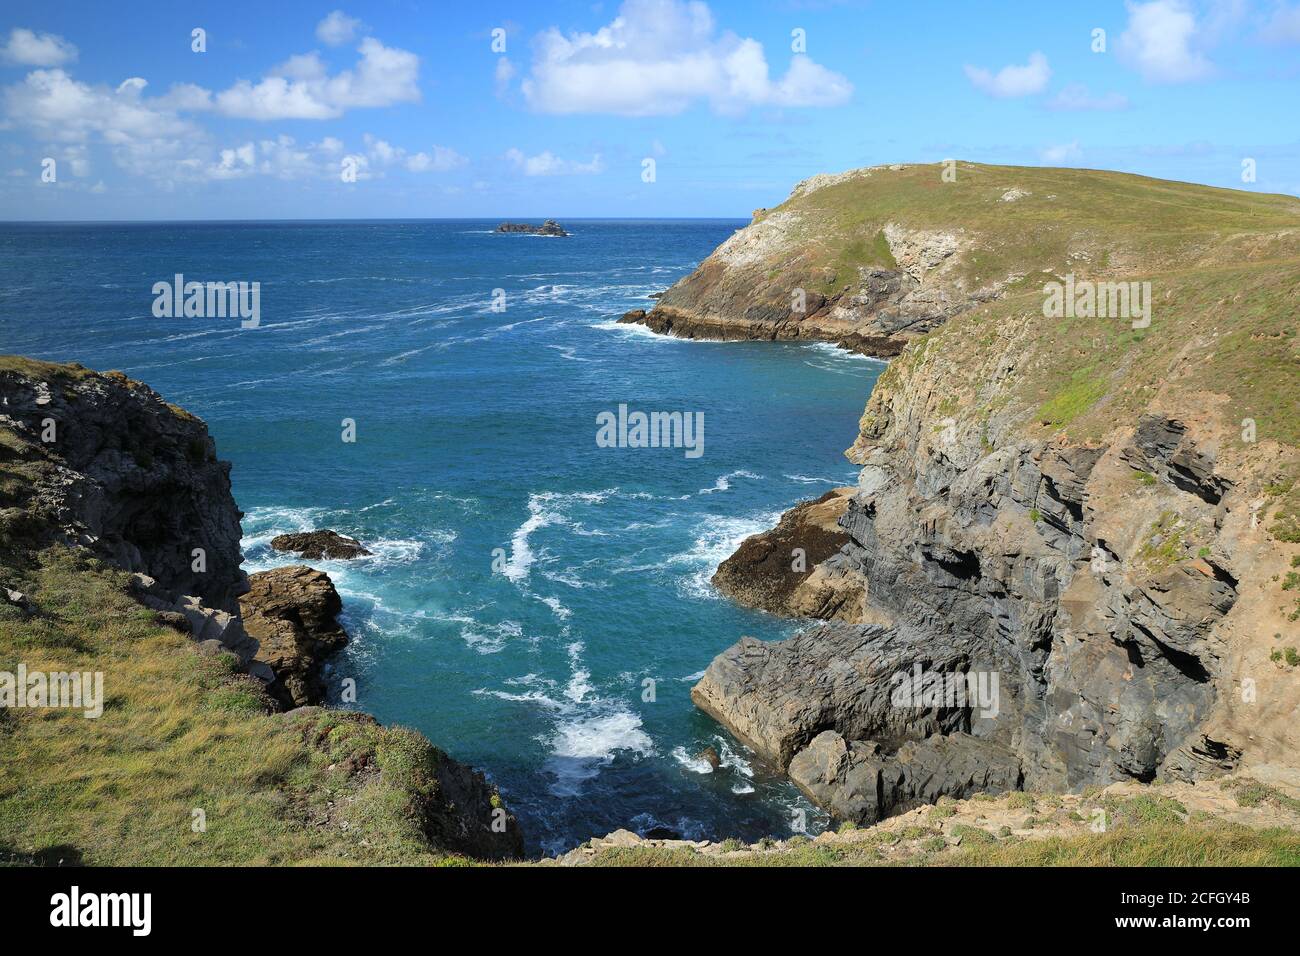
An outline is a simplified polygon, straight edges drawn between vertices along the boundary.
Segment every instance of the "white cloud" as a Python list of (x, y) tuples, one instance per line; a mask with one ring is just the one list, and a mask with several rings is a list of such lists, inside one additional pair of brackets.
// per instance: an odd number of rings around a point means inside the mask
[(361, 26), (361, 21), (346, 15), (340, 10), (334, 10), (317, 24), (315, 32), (318, 39), (327, 45), (336, 46), (343, 44), (352, 40)]
[(586, 163), (563, 159), (556, 156), (548, 150), (534, 156), (527, 156), (518, 148), (510, 148), (504, 157), (527, 176), (542, 176), (588, 174), (602, 173), (605, 168), (601, 154), (594, 155), (591, 161)]
[(967, 65), (963, 68), (971, 83), (979, 90), (991, 96), (1002, 98), (1019, 97), (1039, 93), (1045, 89), (1051, 76), (1051, 71), (1046, 56), (1038, 51), (1032, 53), (1024, 66), (1010, 65), (1004, 67), (995, 74), (984, 68)]
[(530, 75), (520, 84), (526, 101), (535, 110), (548, 113), (607, 113), (636, 116), (679, 114), (697, 101), (707, 101), (716, 112), (733, 113), (758, 105), (793, 107), (836, 105), (847, 101), (853, 89), (848, 79), (799, 54), (793, 57), (788, 72), (778, 80), (772, 81), (762, 45), (754, 39), (743, 39), (728, 30), (719, 34), (708, 6), (698, 0), (625, 0), (614, 20), (594, 33), (570, 33), (567, 37), (554, 27), (539, 35)]
[(1083, 154), (1077, 140), (1066, 144), (1049, 146), (1041, 151), (1042, 158), (1045, 162), (1056, 165), (1074, 164), (1081, 160)]
[(1184, 0), (1153, 0), (1147, 3), (1127, 3), (1129, 19), (1126, 29), (1119, 39), (1117, 48), (1120, 59), (1138, 70), (1146, 81), (1162, 83), (1179, 83), (1203, 78), (1213, 73), (1213, 65), (1196, 47), (1200, 36), (1195, 14)]
[(211, 92), (194, 84), (186, 83), (173, 85), (167, 94), (153, 101), (156, 108), (173, 110), (196, 111), (210, 109), (212, 105), (212, 96)]
[(418, 73), (419, 59), (415, 53), (385, 46), (374, 38), (365, 38), (360, 45), (361, 58), (354, 70), (346, 70), (331, 76), (317, 52), (295, 55), (255, 85), (245, 80), (216, 95), (214, 103), (217, 110), (228, 116), (261, 120), (338, 118), (349, 108), (372, 108), (419, 101)]
[(1092, 95), (1085, 84), (1075, 83), (1066, 86), (1047, 102), (1048, 108), (1060, 111), (1113, 111), (1127, 109), (1130, 101), (1124, 95), (1114, 92), (1098, 96)]
[(468, 159), (450, 147), (434, 145), (429, 152), (420, 152), (410, 153), (403, 147), (393, 145), (366, 133), (363, 138), (366, 145), (366, 158), (377, 167), (385, 167), (397, 164), (404, 165), (410, 172), (443, 172), (458, 168), (467, 164)]
[(434, 144), (430, 152), (418, 152), (409, 156), (406, 161), (407, 168), (413, 172), (445, 172), (468, 164), (468, 159), (452, 148)]
[(147, 83), (141, 78), (124, 80), (114, 91), (105, 86), (92, 86), (76, 80), (61, 69), (31, 71), (22, 82), (5, 88), (3, 97), (7, 118), (49, 139), (62, 142), (83, 142), (97, 135), (111, 145), (122, 145), (134, 141), (177, 138), (202, 135), (199, 129), (154, 100), (147, 100), (140, 96)]
[(77, 47), (63, 38), (53, 34), (39, 33), (23, 28), (14, 28), (4, 46), (0, 48), (0, 60), (14, 65), (46, 67), (59, 66), (77, 59), (78, 55)]

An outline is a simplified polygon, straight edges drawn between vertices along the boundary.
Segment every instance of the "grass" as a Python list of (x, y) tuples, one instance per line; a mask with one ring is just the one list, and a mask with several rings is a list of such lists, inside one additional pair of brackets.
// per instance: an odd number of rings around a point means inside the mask
[(814, 842), (795, 848), (721, 858), (691, 850), (655, 848), (614, 848), (598, 851), (591, 863), (598, 866), (674, 867), (939, 865), (1040, 867), (1045, 866), (1198, 866), (1219, 867), (1300, 865), (1300, 832), (1282, 827), (1259, 830), (1228, 824), (1189, 826), (1164, 823), (1150, 823), (1113, 830), (1107, 833), (1037, 839), (996, 838), (982, 829), (984, 839), (965, 832), (960, 847), (949, 848), (941, 837), (930, 837), (916, 848), (921, 851), (903, 860), (885, 861), (876, 844), (866, 841), (832, 844)]
[(1300, 801), (1285, 794), (1275, 788), (1249, 778), (1239, 778), (1232, 780), (1226, 780), (1221, 783), (1222, 788), (1232, 791), (1238, 804), (1244, 807), (1254, 807), (1268, 803), (1300, 814)]
[(1136, 560), (1149, 571), (1155, 574), (1189, 558), (1195, 543), (1195, 531), (1175, 512), (1167, 510), (1163, 512), (1145, 536), (1136, 554)]
[[(87, 720), (80, 712), (54, 709), (9, 711), (0, 729), (0, 861), (63, 859), (96, 865), (267, 865), (313, 863), (445, 864), (466, 862), (430, 848), (419, 807), (433, 785), (431, 770), (440, 753), (412, 730), (381, 727), (356, 713), (326, 711), (288, 716), (273, 714), (258, 681), (235, 673), (230, 656), (201, 656), (187, 636), (160, 625), (125, 593), (125, 575), (67, 549), (53, 548), (27, 569), (5, 568), (4, 581), (18, 580), (40, 612), (27, 618), (8, 605), (0, 606), (0, 670), (14, 671), (20, 660), (31, 670), (104, 672), (104, 716)], [(206, 831), (195, 832), (196, 809), (206, 817)]]

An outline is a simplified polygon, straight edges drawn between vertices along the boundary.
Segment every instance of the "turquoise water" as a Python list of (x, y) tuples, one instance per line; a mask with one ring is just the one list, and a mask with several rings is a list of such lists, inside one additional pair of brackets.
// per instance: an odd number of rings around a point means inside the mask
[[(773, 776), (689, 702), (689, 688), (712, 658), (744, 633), (777, 639), (792, 625), (730, 604), (711, 589), (707, 578), (744, 536), (769, 526), (790, 504), (856, 478), (843, 457), (881, 364), (824, 346), (686, 342), (613, 322), (686, 273), (743, 222), (697, 221), (573, 221), (571, 239), (494, 235), (488, 222), (439, 221), (257, 224), (0, 225), (0, 350), (123, 370), (206, 419), (231, 472), (243, 520), (248, 571), (292, 562), (268, 550), (271, 535), (326, 526), (358, 537), (377, 553), (357, 562), (319, 562), (342, 592), (352, 644), (333, 665), (333, 680), (356, 679), (359, 706), (383, 720), (416, 727), (453, 755), (487, 771), (522, 821), (532, 850), (556, 851), (616, 828), (668, 827), (692, 838), (787, 836), (800, 810), (813, 832), (824, 822), (787, 782)], [(245, 331), (236, 319), (154, 318), (151, 286), (178, 273), (195, 280), (260, 281), (261, 325)], [(683, 448), (603, 448), (596, 445), (597, 414), (630, 410), (704, 413), (703, 455), (688, 458)], [(694, 756), (709, 744), (725, 758), (716, 773)], [(356, 421), (356, 442), (342, 441), (343, 418)], [(504, 291), (504, 311), (491, 311), (496, 289)]]

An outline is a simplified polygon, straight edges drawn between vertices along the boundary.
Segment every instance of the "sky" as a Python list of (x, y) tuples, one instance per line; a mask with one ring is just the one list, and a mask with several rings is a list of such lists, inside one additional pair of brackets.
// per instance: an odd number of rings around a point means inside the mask
[(748, 217), (755, 208), (777, 205), (803, 177), (867, 165), (956, 159), (987, 163), (1104, 168), (1249, 190), (1300, 195), (1300, 0), (1102, 0), (1084, 3), (843, 0), (626, 0), (622, 3), (393, 0), (175, 2), (171, 0), (5, 0), (0, 7), (0, 220), (695, 217)]

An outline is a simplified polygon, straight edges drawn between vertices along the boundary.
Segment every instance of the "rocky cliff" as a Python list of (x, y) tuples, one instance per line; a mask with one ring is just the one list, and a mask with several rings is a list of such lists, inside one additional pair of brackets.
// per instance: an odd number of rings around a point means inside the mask
[[(257, 862), (270, 842), (273, 862), (310, 858), (433, 862), (446, 852), (497, 859), (522, 856), (520, 826), (482, 774), (461, 765), (411, 730), (381, 727), (367, 715), (302, 706), (324, 702), (322, 665), (348, 641), (337, 619), (342, 602), (325, 573), (299, 565), (246, 577), (240, 569), (240, 514), (230, 493), (229, 463), (219, 461), (204, 423), (125, 375), (0, 355), (0, 659), (21, 661), (31, 670), (103, 672), (112, 702), (98, 722), (68, 717), (58, 739), (75, 749), (82, 779), (120, 795), (138, 819), (189, 819), (199, 792), (210, 789), (212, 821), (237, 832), (241, 813), (261, 820), (262, 841), (211, 844), (187, 862)], [(60, 793), (41, 795), (39, 767), (62, 762), (36, 715), (4, 709), (6, 771), (29, 781), (38, 802), (22, 814), (0, 813), (0, 821), (26, 820), (35, 830), (0, 826), (0, 849), (47, 840), (53, 829), (79, 830), (88, 844), (114, 829), (105, 822), (123, 809), (120, 801), (62, 806)], [(183, 831), (161, 821), (126, 858), (117, 842), (99, 849), (84, 861), (177, 862)], [(190, 778), (180, 807), (168, 804), (170, 780)], [(227, 813), (218, 808), (236, 792), (242, 794)], [(170, 761), (159, 756), (173, 746), (182, 751)], [(125, 776), (118, 762), (141, 761)]]
[[(962, 796), (973, 788), (1067, 790), (1124, 780), (1195, 779), (1245, 768), (1273, 783), (1296, 787), (1298, 676), (1284, 648), (1298, 644), (1296, 587), (1300, 403), (1300, 202), (1097, 173), (1040, 171), (1057, 179), (1048, 189), (1028, 171), (997, 170), (995, 182), (1021, 190), (1005, 207), (1000, 268), (1035, 276), (1031, 288), (1011, 282), (907, 345), (877, 382), (849, 456), (863, 471), (839, 524), (848, 540), (798, 586), (838, 597), (820, 604), (839, 620), (773, 646), (745, 640), (718, 657), (694, 691), (693, 698), (839, 817), (867, 821), (946, 794)], [(1152, 291), (1150, 324), (1125, 316), (1045, 316), (1045, 283), (1063, 279), (1062, 259), (1078, 282), (1148, 280)], [(1175, 206), (1150, 224), (1117, 215), (1108, 234), (1075, 241), (1095, 218), (1068, 227), (1034, 209), (1034, 203), (1076, 208), (1088, 197), (1101, 208)], [(954, 211), (983, 202), (989, 179), (961, 174), (947, 184)], [(1030, 255), (1023, 238), (1036, 232), (1060, 254), (1055, 264)], [(1255, 203), (1268, 222), (1224, 224)]]

